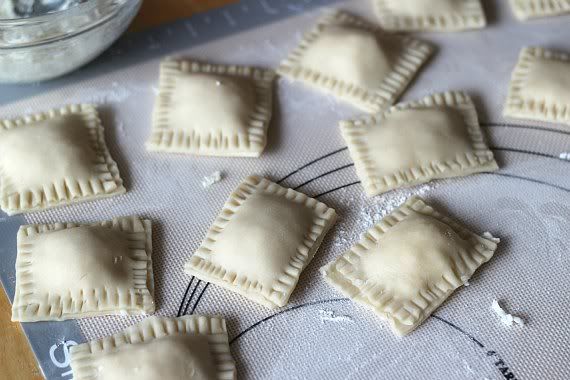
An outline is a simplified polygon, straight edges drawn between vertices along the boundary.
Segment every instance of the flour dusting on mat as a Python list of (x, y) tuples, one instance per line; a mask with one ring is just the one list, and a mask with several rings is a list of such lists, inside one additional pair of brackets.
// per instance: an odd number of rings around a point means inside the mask
[(100, 104), (105, 104), (122, 103), (132, 95), (132, 92), (124, 86), (116, 86), (114, 81), (111, 90), (105, 90), (93, 89), (90, 91), (90, 95), (87, 102), (91, 103)]
[(342, 197), (345, 201), (345, 206), (353, 209), (360, 210), (356, 223), (356, 230), (351, 223), (347, 226), (342, 220), (338, 222), (337, 229), (333, 239), (334, 246), (338, 247), (347, 248), (359, 241), (360, 235), (382, 220), (387, 215), (402, 204), (409, 198), (414, 195), (422, 196), (436, 188), (438, 182), (430, 182), (413, 187), (397, 189), (371, 198), (363, 193), (355, 196), (350, 196), (346, 195)]
[(206, 176), (204, 177), (202, 181), (202, 186), (206, 189), (210, 187), (214, 184), (222, 180), (222, 174), (220, 171), (216, 171), (211, 174), (212, 175)]
[(517, 316), (515, 316), (506, 312), (501, 306), (497, 300), (495, 299), (492, 304), (491, 308), (500, 318), (503, 324), (507, 325), (508, 326), (512, 326), (513, 324), (517, 324), (521, 326), (525, 324), (523, 319)]
[(413, 195), (421, 196), (430, 191), (435, 187), (435, 183), (431, 182), (422, 185), (410, 188), (406, 188), (395, 190), (379, 196), (372, 198), (373, 203), (363, 208), (360, 215), (362, 227), (366, 230), (379, 222), (387, 215), (402, 204)]
[(354, 322), (353, 318), (347, 315), (340, 315), (336, 314), (333, 310), (327, 309), (321, 309), (319, 310), (319, 314), (321, 321), (321, 323), (331, 322), (340, 323), (354, 323)]

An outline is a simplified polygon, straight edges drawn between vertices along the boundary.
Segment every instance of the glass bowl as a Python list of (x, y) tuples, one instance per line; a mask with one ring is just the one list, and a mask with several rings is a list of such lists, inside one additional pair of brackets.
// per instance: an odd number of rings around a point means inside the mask
[(94, 59), (115, 41), (126, 29), (140, 8), (142, 0), (89, 0), (66, 10), (27, 18), (0, 19), (0, 83), (18, 83), (42, 81), (60, 76), (72, 71)]

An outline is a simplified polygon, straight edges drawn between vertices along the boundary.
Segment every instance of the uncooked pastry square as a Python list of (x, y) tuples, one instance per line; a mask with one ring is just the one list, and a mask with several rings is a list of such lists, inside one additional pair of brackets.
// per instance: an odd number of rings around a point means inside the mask
[(95, 380), (99, 379), (114, 380), (151, 380), (162, 379), (166, 380), (191, 379), (204, 380), (208, 379), (223, 380), (234, 380), (236, 376), (236, 368), (230, 352), (226, 323), (223, 318), (193, 315), (176, 318), (167, 318), (151, 317), (112, 336), (71, 347), (71, 365), (74, 380)]
[(167, 58), (161, 65), (159, 91), (153, 116), (153, 123), (151, 136), (147, 144), (149, 150), (212, 156), (229, 156), (258, 157), (266, 147), (268, 125), (272, 114), (272, 89), (275, 73), (271, 70), (243, 66), (202, 63), (193, 60)]
[(418, 30), (433, 31), (458, 31), (472, 29), (483, 28), (486, 24), (486, 20), (483, 8), (480, 0), (433, 0), (429, 1), (423, 0), (374, 0), (375, 9), (381, 26), (384, 30), (401, 31), (414, 31)]
[(255, 176), (250, 176), (244, 180), (232, 194), (208, 232), (201, 246), (185, 265), (185, 271), (204, 281), (213, 283), (240, 294), (271, 309), (286, 305), (303, 269), (309, 264), (326, 234), (336, 219), (336, 214), (333, 209), (318, 201), (294, 190), (282, 187), (266, 179)]
[(513, 71), (508, 94), (504, 111), (504, 116), (509, 117), (562, 123), (570, 125), (570, 54), (552, 51), (537, 47), (526, 47), (521, 51), (518, 63)]
[(428, 96), (419, 101), (397, 104), (384, 112), (358, 120), (341, 122), (341, 132), (348, 145), (349, 151), (354, 161), (357, 173), (368, 195), (372, 196), (398, 188), (424, 183), (434, 179), (463, 176), (484, 171), (492, 171), (498, 169), (491, 150), (486, 146), (478, 121), (477, 113), (469, 96), (461, 92), (448, 92)]
[(152, 313), (155, 309), (153, 298), (153, 283), (151, 229), (150, 221), (132, 217), (124, 217), (98, 223), (88, 224), (60, 223), (21, 226), (17, 236), (16, 283), (12, 314), (12, 321), (29, 322), (51, 320), (61, 320), (111, 314), (132, 315)]
[(0, 190), (0, 208), (10, 215), (25, 212), (40, 210), (56, 206), (117, 195), (125, 192), (116, 163), (111, 157), (104, 140), (104, 131), (96, 110), (93, 105), (82, 104), (69, 106), (15, 119), (0, 121)]
[(278, 69), (279, 74), (305, 83), (336, 96), (368, 112), (378, 112), (394, 103), (432, 53), (432, 48), (427, 44), (412, 38), (384, 33), (379, 28), (345, 12), (338, 11), (333, 13), (328, 13), (319, 21), (314, 29), (307, 33), (299, 45), (281, 65)]
[(371, 309), (382, 318), (388, 320), (394, 332), (400, 335), (408, 334), (422, 323), (439, 306), (445, 301), (454, 290), (466, 283), (476, 270), (493, 256), (499, 240), (486, 233), (487, 238), (476, 235), (435, 210), (418, 197), (414, 196), (365, 233), (360, 241), (347, 252), (321, 269), (326, 281), (355, 301)]
[(531, 19), (545, 17), (558, 16), (570, 13), (570, 0), (510, 0), (510, 4), (514, 14), (519, 20), (524, 21)]

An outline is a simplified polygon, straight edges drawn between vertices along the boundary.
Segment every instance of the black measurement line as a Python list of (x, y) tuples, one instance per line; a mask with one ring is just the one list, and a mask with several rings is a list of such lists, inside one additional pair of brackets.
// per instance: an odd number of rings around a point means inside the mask
[(297, 190), (302, 187), (318, 179), (334, 173), (350, 167), (354, 167), (354, 163), (351, 163), (335, 169), (331, 170), (311, 179), (301, 184), (294, 188), (293, 189), (293, 190)]
[(194, 314), (194, 312), (196, 309), (206, 290), (210, 284), (211, 283), (206, 283), (206, 284), (199, 295), (196, 301), (196, 302), (193, 307), (190, 314)]
[(531, 182), (539, 184), (550, 187), (570, 193), (570, 189), (557, 185), (542, 181), (526, 177), (519, 176), (511, 174), (495, 172), (481, 172), (483, 173), (478, 173), (476, 174), (493, 175), (522, 180)]
[(192, 299), (198, 288), (201, 282), (201, 280), (198, 280), (198, 281), (192, 292), (190, 297), (188, 300), (184, 309), (183, 315), (186, 315), (190, 304)]
[(316, 195), (315, 194), (314, 198), (318, 198), (327, 194), (343, 189), (357, 184), (361, 183), (361, 181), (357, 181), (344, 185), (338, 187), (324, 192)]
[[(290, 307), (282, 310), (274, 314), (264, 318), (248, 327), (230, 340), (229, 344), (231, 345), (246, 334), (266, 322), (283, 314), (307, 307), (321, 304), (343, 302), (351, 302), (350, 298), (334, 298), (332, 299), (318, 300)], [(480, 348), (484, 350), (485, 345), (471, 334), (466, 331), (455, 324), (437, 315), (433, 314), (429, 317), (432, 317), (457, 331), (468, 338)], [(485, 351), (487, 357), (492, 356), (491, 353), (495, 356), (500, 357), (495, 351)], [(516, 378), (509, 369), (512, 379), (516, 379)], [(497, 368), (503, 373), (502, 368)], [(500, 363), (504, 364), (503, 359)], [(497, 363), (495, 363), (495, 367), (497, 367)], [(508, 368), (505, 363), (505, 367)]]
[(455, 329), (460, 332), (464, 335), (468, 337), (481, 348), (482, 348), (486, 347), (480, 341), (470, 334), (453, 323), (434, 314), (432, 314), (431, 317), (435, 318), (435, 319), (440, 321)]
[[(570, 192), (570, 189), (561, 186), (538, 180), (526, 177), (519, 176), (511, 174), (494, 172), (480, 173), (481, 174), (493, 175), (527, 181), (546, 186), (567, 192)], [(348, 149), (343, 147), (319, 157), (300, 167), (287, 175), (277, 182), (281, 182), (304, 169), (322, 160)], [(519, 149), (504, 147), (490, 147), (496, 151), (503, 151), (533, 155), (547, 158), (560, 160), (558, 157), (544, 153)], [(348, 164), (321, 174), (301, 184), (294, 188), (296, 190), (316, 180), (355, 165), (353, 164)], [(566, 132), (552, 129), (534, 127), (530, 126), (499, 124), (490, 124), (489, 122), (488, 126), (510, 127), (517, 128), (526, 128), (566, 134)], [(355, 181), (326, 191), (316, 195), (313, 197), (317, 198), (360, 183), (360, 181)], [(192, 292), (184, 308), (184, 314), (186, 314), (190, 306), (192, 300), (201, 282), (200, 279)], [(206, 283), (205, 287), (201, 291), (194, 305), (191, 310), (192, 315), (196, 309), (210, 283)], [(179, 308), (178, 315), (180, 315), (184, 301), (191, 287), (194, 278), (192, 278), (186, 290), (182, 301)], [(476, 343), (481, 344), (477, 340)]]
[[(570, 189), (561, 186), (538, 180), (526, 177), (519, 176), (511, 174), (495, 172), (485, 172), (477, 174), (493, 175), (527, 181), (561, 190), (570, 193)], [(520, 153), (561, 160), (558, 157), (539, 152), (530, 151), (504, 147), (492, 147), (491, 149), (496, 150)], [(340, 170), (353, 166), (353, 164), (348, 164), (320, 175), (294, 188), (297, 189), (311, 182)], [(360, 181), (356, 181), (332, 189), (313, 196), (316, 198), (326, 195), (345, 188), (353, 186), (360, 183)], [(208, 282), (199, 295), (197, 300), (190, 313), (193, 314), (202, 298), (209, 284)], [(200, 282), (200, 280), (193, 291), (184, 309), (184, 314), (186, 314), (192, 299)], [(347, 148), (342, 148), (317, 159), (317, 161), (339, 152)], [(187, 289), (184, 297), (179, 309), (179, 315), (186, 296), (192, 283), (192, 279)], [(296, 170), (300, 171), (303, 167)]]
[(507, 123), (495, 123), (483, 122), (479, 124), (483, 127), (492, 128), (509, 128), (522, 129), (542, 131), (561, 134), (570, 136), (570, 131), (545, 127), (532, 126), (528, 125), (513, 124)]
[(182, 308), (183, 308), (186, 297), (187, 296), (193, 282), (195, 277), (193, 276), (190, 281), (187, 287), (182, 300), (179, 307), (177, 315), (177, 317), (180, 317), (182, 314)]
[(244, 335), (258, 326), (282, 314), (306, 307), (316, 305), (328, 303), (343, 302), (351, 301), (347, 298), (336, 298), (334, 299), (330, 299), (314, 301), (294, 306), (284, 309), (257, 322), (247, 328), (236, 336), (230, 340), (229, 344), (232, 344)]
[(347, 147), (344, 147), (319, 157), (300, 167), (288, 174), (284, 177), (277, 181), (278, 184), (282, 182), (293, 175), (306, 168), (320, 161), (336, 154), (340, 152), (344, 151), (348, 149)]
[(555, 160), (565, 161), (570, 163), (570, 161), (563, 160), (561, 159), (557, 156), (545, 153), (544, 153), (533, 151), (524, 150), (512, 148), (502, 147), (490, 147), (491, 150), (502, 151), (518, 153), (522, 153), (525, 154), (538, 156), (548, 158), (557, 159)]

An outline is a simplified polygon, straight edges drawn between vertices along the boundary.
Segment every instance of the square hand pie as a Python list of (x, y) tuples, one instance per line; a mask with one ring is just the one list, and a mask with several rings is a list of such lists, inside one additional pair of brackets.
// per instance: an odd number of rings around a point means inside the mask
[(399, 31), (414, 31), (418, 30), (433, 31), (458, 31), (470, 29), (483, 28), (486, 24), (486, 20), (483, 8), (480, 0), (433, 0), (429, 1), (423, 0), (374, 0), (375, 8), (381, 27), (386, 30)]
[(398, 209), (393, 212), (365, 233), (360, 241), (347, 252), (321, 269), (326, 281), (355, 301), (371, 309), (382, 318), (389, 321), (394, 332), (400, 335), (408, 334), (422, 323), (456, 289), (464, 284), (480, 266), (492, 257), (497, 247), (498, 239), (481, 237), (467, 230), (427, 205), (419, 197), (414, 196)]
[(570, 13), (570, 0), (510, 0), (510, 4), (514, 14), (519, 20), (524, 21), (531, 19), (545, 17), (558, 16)]
[(10, 215), (25, 212), (34, 211), (76, 202), (112, 196), (126, 192), (116, 164), (111, 157), (105, 143), (103, 127), (94, 106), (82, 104), (69, 106), (12, 120), (0, 120), (0, 208)]
[(360, 120), (341, 122), (341, 130), (355, 164), (356, 171), (368, 195), (372, 196), (398, 188), (428, 182), (433, 179), (463, 176), (484, 171), (492, 171), (498, 169), (492, 153), (486, 145), (479, 125), (476, 110), (470, 98), (462, 92), (448, 92), (429, 96), (419, 101), (398, 104), (383, 113)]
[(335, 211), (324, 204), (299, 192), (282, 187), (266, 179), (254, 176), (250, 176), (231, 194), (222, 211), (209, 230), (201, 246), (185, 265), (185, 271), (204, 281), (213, 283), (235, 292), (269, 308), (276, 308), (286, 305), (303, 269), (309, 264), (326, 234), (337, 218)]
[(352, 15), (342, 12), (336, 12), (325, 15), (313, 30), (306, 34), (300, 44), (278, 68), (278, 74), (298, 80), (329, 93), (368, 112), (377, 112), (394, 103), (409, 84), (419, 69), (432, 53), (432, 48), (427, 44), (411, 38), (383, 33), (380, 29)]
[(151, 222), (131, 216), (92, 224), (81, 224), (63, 223), (21, 226), (17, 235), (18, 247), (16, 266), (16, 284), (14, 301), (12, 307), (12, 321), (31, 322), (46, 320), (61, 320), (111, 314), (145, 314), (154, 312), (151, 230)]
[(147, 144), (149, 150), (212, 156), (228, 156), (259, 157), (265, 147), (267, 131), (272, 112), (272, 89), (275, 73), (271, 70), (266, 70), (243, 66), (231, 66), (202, 63), (190, 60), (167, 58), (161, 65), (159, 91), (153, 117), (153, 124), (151, 136)]
[(527, 47), (521, 51), (518, 63), (513, 71), (508, 94), (504, 111), (504, 116), (509, 117), (562, 123), (570, 125), (570, 54), (551, 51), (537, 47)]
[(154, 380), (158, 379), (167, 380), (193, 379), (198, 380), (235, 380), (236, 370), (230, 351), (225, 320), (221, 318), (191, 315), (178, 318), (167, 318), (151, 317), (112, 336), (71, 347), (71, 365), (74, 380)]

